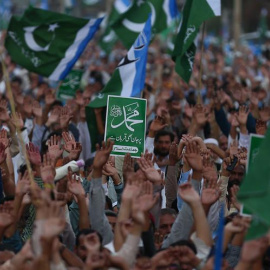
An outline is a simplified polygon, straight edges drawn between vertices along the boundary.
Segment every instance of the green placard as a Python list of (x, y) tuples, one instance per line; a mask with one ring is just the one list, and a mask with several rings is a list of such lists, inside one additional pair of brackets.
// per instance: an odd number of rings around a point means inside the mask
[(146, 100), (137, 98), (126, 98), (118, 96), (114, 96), (108, 95), (107, 106), (106, 120), (105, 133), (105, 140), (109, 139), (109, 138), (115, 142), (113, 148), (112, 155), (117, 156), (123, 156), (127, 153), (130, 153), (132, 157), (139, 158), (145, 149), (145, 142), (146, 120)]
[(59, 99), (65, 100), (73, 98), (75, 96), (76, 92), (80, 86), (81, 79), (83, 72), (82, 70), (71, 70), (70, 72), (64, 80), (59, 88), (57, 96), (58, 100)]
[(248, 168), (250, 168), (251, 164), (253, 164), (256, 159), (256, 158), (259, 153), (260, 146), (264, 138), (264, 136), (255, 134), (250, 134), (250, 142), (248, 154), (247, 171), (248, 173)]

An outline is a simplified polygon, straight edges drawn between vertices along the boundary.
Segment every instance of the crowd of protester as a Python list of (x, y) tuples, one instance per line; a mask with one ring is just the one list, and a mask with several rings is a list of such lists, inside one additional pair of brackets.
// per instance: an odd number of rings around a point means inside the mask
[[(142, 97), (147, 99), (147, 117), (146, 152), (138, 159), (132, 159), (128, 153), (123, 157), (110, 156), (113, 145), (112, 141), (100, 142), (94, 152), (87, 124), (85, 108), (106, 84), (117, 65), (126, 52), (120, 44), (116, 45), (108, 56), (101, 50), (96, 42), (91, 42), (75, 67), (84, 70), (81, 87), (73, 98), (64, 102), (56, 98), (57, 87), (43, 78), (20, 67), (5, 53), (4, 60), (8, 70), (10, 83), (16, 106), (17, 119), (10, 113), (10, 97), (1, 68), (0, 80), (0, 119), (1, 123), (0, 140), (0, 270), (129, 269), (139, 270), (154, 269), (214, 269), (215, 247), (220, 222), (224, 222), (224, 232), (222, 269), (246, 270), (251, 269), (270, 269), (270, 234), (248, 242), (244, 240), (252, 219), (240, 215), (241, 206), (237, 198), (246, 170), (250, 133), (265, 135), (270, 118), (270, 61), (267, 41), (260, 55), (255, 55), (247, 46), (234, 53), (225, 53), (221, 46), (210, 44), (203, 53), (201, 73), (200, 68), (201, 52), (197, 52), (191, 81), (187, 85), (174, 71), (174, 65), (162, 42), (157, 38), (149, 48), (145, 86)], [(20, 129), (32, 170), (34, 181), (27, 169), (25, 157), (16, 126)], [(101, 121), (100, 115), (105, 108), (94, 109), (97, 120)], [(98, 129), (102, 139), (104, 129)], [(232, 163), (237, 156), (237, 164)]]

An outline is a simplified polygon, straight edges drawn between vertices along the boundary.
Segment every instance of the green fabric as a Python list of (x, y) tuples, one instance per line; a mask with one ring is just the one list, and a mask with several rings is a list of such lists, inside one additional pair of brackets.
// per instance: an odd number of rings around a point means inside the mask
[(200, 29), (201, 24), (205, 21), (215, 16), (215, 14), (210, 6), (206, 0), (190, 0), (186, 1), (182, 15), (181, 26), (178, 34), (176, 38), (175, 43), (174, 50), (172, 55), (174, 60), (176, 64), (175, 69), (177, 73), (181, 76), (184, 81), (188, 83), (192, 73), (194, 58), (195, 58), (196, 48), (194, 41)]
[[(5, 42), (5, 47), (13, 60), (18, 64), (33, 72), (49, 77), (58, 65), (60, 61), (64, 58), (66, 51), (74, 41), (78, 31), (89, 22), (87, 19), (76, 18), (66, 15), (29, 7), (24, 13), (22, 17), (12, 16), (8, 29), (7, 36)], [(37, 28), (31, 31), (29, 27), (35, 27)], [(57, 28), (52, 26), (57, 24)], [(24, 29), (28, 27), (28, 30)], [(50, 47), (45, 50), (48, 46)]]
[[(163, 9), (163, 5), (165, 0), (148, 0), (146, 1), (134, 1), (132, 6), (124, 13), (113, 23), (112, 23), (111, 27), (115, 32), (118, 37), (126, 48), (129, 49), (135, 41), (138, 36), (143, 28), (143, 24), (147, 21), (149, 14), (152, 13), (152, 35), (159, 33), (170, 26), (167, 23), (167, 18), (166, 14)], [(127, 28), (125, 24), (126, 21), (131, 22), (132, 28)]]
[(258, 237), (266, 233), (270, 226), (270, 215), (268, 207), (270, 204), (270, 172), (268, 164), (269, 164), (270, 135), (270, 128), (268, 128), (267, 134), (259, 149), (259, 152), (254, 162), (250, 165), (249, 170), (241, 186), (238, 196), (239, 201), (244, 204), (244, 208), (248, 210), (253, 216), (254, 221), (249, 231), (248, 237), (249, 239)]

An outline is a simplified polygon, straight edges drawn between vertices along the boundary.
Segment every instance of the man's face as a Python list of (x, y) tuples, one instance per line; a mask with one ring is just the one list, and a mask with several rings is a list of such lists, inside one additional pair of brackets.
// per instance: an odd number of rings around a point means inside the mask
[(169, 154), (169, 151), (171, 143), (171, 139), (169, 135), (164, 135), (166, 136), (160, 136), (156, 142), (155, 143), (155, 151), (157, 154), (158, 155), (165, 157)]
[(165, 214), (160, 217), (160, 223), (158, 231), (161, 232), (159, 233), (165, 236), (168, 235), (171, 231), (172, 226), (175, 220), (175, 216), (170, 214)]
[[(79, 240), (78, 246), (75, 247), (75, 252), (76, 254), (81, 260), (85, 262), (88, 254), (86, 247), (84, 244), (84, 237), (86, 237), (86, 235), (80, 235)], [(93, 233), (89, 235), (97, 236), (95, 237), (98, 238), (98, 237), (96, 233)], [(95, 251), (98, 251), (99, 249), (100, 248), (100, 244), (99, 245), (98, 250)], [(99, 244), (100, 243), (99, 241), (98, 239)]]
[(237, 165), (231, 173), (230, 179), (228, 180), (232, 181), (236, 181), (241, 182), (244, 176), (245, 170), (243, 166), (239, 165), (238, 166)]
[(111, 226), (113, 233), (114, 231), (114, 229), (117, 221), (117, 217), (111, 216), (107, 216), (109, 223)]
[(226, 151), (228, 147), (228, 140), (226, 136), (221, 136), (219, 140), (219, 144), (220, 148), (224, 151)]

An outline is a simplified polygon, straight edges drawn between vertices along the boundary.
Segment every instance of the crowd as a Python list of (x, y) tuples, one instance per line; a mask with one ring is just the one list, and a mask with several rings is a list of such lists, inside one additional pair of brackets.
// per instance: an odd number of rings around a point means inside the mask
[[(128, 153), (123, 157), (110, 156), (114, 141), (100, 142), (94, 152), (88, 128), (85, 108), (104, 86), (126, 51), (118, 43), (108, 56), (103, 52), (95, 41), (91, 42), (75, 67), (84, 70), (81, 85), (74, 98), (64, 102), (56, 99), (56, 86), (37, 74), (31, 73), (17, 65), (6, 52), (4, 57), (16, 106), (17, 119), (10, 112), (10, 97), (1, 68), (0, 77), (0, 118), (1, 124), (0, 141), (0, 270), (127, 269), (141, 270), (152, 269), (214, 269), (215, 251), (219, 223), (224, 222), (222, 269), (246, 270), (251, 269), (270, 269), (270, 234), (251, 241), (244, 241), (252, 218), (240, 215), (241, 206), (237, 198), (246, 170), (249, 140), (250, 133), (265, 135), (270, 118), (270, 67), (269, 48), (266, 42), (260, 55), (256, 55), (246, 46), (235, 53), (228, 54), (218, 45), (210, 44), (203, 53), (202, 68), (202, 82), (200, 82), (200, 64), (201, 52), (197, 52), (192, 77), (188, 85), (174, 72), (174, 65), (162, 42), (158, 38), (150, 45), (146, 73), (146, 81), (142, 96), (147, 99), (147, 117), (146, 152), (138, 159), (132, 159)], [(34, 182), (27, 168), (23, 150), (15, 126), (19, 126), (31, 165)], [(94, 109), (97, 120), (105, 108)], [(101, 138), (105, 129), (99, 128)]]

